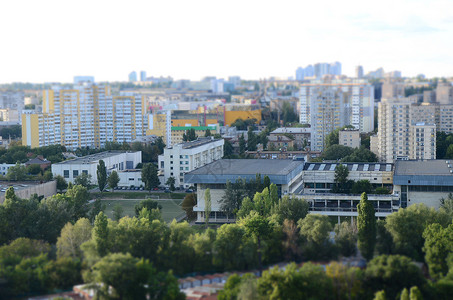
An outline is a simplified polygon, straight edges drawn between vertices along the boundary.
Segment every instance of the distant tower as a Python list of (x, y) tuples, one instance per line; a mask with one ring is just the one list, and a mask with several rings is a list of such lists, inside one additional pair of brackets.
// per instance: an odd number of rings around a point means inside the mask
[(299, 81), (304, 80), (305, 75), (304, 70), (304, 68), (300, 67), (296, 70), (296, 81), (297, 79)]
[(356, 75), (355, 77), (359, 79), (363, 78), (363, 67), (360, 65), (356, 67), (355, 71)]
[(128, 77), (129, 78), (129, 82), (136, 82), (137, 80), (137, 73), (134, 71), (130, 73)]
[(145, 80), (146, 82), (146, 71), (141, 71), (140, 74), (140, 81), (144, 82)]

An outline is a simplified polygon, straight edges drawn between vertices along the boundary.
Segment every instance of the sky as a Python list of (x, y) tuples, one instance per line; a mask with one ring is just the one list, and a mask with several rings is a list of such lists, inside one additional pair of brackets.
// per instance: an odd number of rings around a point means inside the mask
[(74, 75), (92, 75), (98, 81), (126, 81), (131, 71), (146, 71), (148, 76), (171, 76), (176, 79), (200, 80), (203, 76), (216, 76), (220, 78), (237, 75), (245, 79), (258, 79), (273, 76), (285, 78), (295, 75), (297, 67), (320, 62), (342, 62), (344, 75), (354, 76), (355, 65), (363, 65), (365, 73), (383, 67), (386, 72), (400, 70), (404, 76), (415, 76), (421, 73), (429, 77), (453, 76), (453, 0), (447, 0), (313, 1), (221, 0), (167, 0), (153, 1), (80, 0), (48, 1), (0, 1), (0, 83), (19, 82), (71, 82)]

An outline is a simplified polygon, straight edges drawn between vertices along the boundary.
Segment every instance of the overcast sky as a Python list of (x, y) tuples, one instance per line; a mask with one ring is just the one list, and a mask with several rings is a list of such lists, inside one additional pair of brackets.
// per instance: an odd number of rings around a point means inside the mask
[(176, 79), (200, 79), (204, 76), (224, 77), (238, 75), (246, 79), (257, 79), (272, 76), (284, 77), (293, 76), (297, 67), (318, 62), (341, 61), (345, 75), (353, 75), (355, 66), (361, 64), (366, 72), (382, 67), (386, 71), (401, 70), (404, 76), (413, 76), (422, 73), (429, 77), (440, 76), (453, 76), (453, 0), (369, 1), (269, 1), (261, 0), (199, 1), (195, 0), (125, 1), (77, 0), (33, 1), (0, 1), (0, 82), (71, 82), (74, 75), (92, 75), (99, 81), (126, 81), (129, 72), (144, 70), (151, 76), (171, 76)]

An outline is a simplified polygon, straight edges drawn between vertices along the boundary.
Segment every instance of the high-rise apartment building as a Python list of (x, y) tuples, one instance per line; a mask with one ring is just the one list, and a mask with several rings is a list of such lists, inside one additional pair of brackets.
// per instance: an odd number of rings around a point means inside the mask
[(405, 87), (403, 82), (394, 82), (387, 80), (383, 83), (382, 88), (382, 98), (386, 99), (401, 98), (405, 96)]
[(379, 103), (378, 112), (378, 133), (377, 146), (378, 156), (381, 161), (388, 162), (393, 162), (398, 159), (435, 159), (436, 137), (436, 121), (438, 118), (436, 105), (427, 105), (419, 104), (407, 98), (400, 99), (384, 99)]
[(128, 80), (129, 78), (129, 82), (136, 82), (137, 80), (137, 73), (135, 71), (131, 71), (133, 72), (129, 73)]
[(304, 68), (300, 67), (298, 69), (297, 67), (296, 74), (296, 80), (300, 81), (304, 80), (305, 75)]
[(355, 77), (359, 79), (363, 78), (364, 74), (363, 67), (360, 65), (356, 67), (355, 72), (356, 77), (355, 75)]
[(453, 104), (453, 86), (449, 83), (439, 83), (436, 90), (436, 101), (441, 104)]
[(147, 75), (146, 71), (141, 71), (140, 74), (140, 80), (141, 82), (145, 82), (147, 77), (146, 73)]
[(142, 96), (134, 93), (121, 93), (117, 96), (111, 96), (110, 87), (87, 82), (76, 84), (70, 89), (56, 87), (43, 92), (43, 112), (39, 114), (30, 113), (22, 115), (22, 143), (33, 148), (55, 144), (60, 144), (70, 149), (75, 149), (79, 147), (94, 147), (99, 148), (105, 146), (105, 142), (130, 142), (145, 135), (148, 128), (148, 120)]
[(348, 83), (340, 81), (330, 83), (321, 81), (308, 84), (302, 84), (300, 90), (300, 123), (310, 124), (312, 129), (311, 140), (311, 150), (316, 151), (323, 151), (325, 144), (325, 138), (327, 134), (340, 127), (348, 125), (352, 125), (361, 132), (370, 132), (374, 130), (374, 87), (366, 82)]

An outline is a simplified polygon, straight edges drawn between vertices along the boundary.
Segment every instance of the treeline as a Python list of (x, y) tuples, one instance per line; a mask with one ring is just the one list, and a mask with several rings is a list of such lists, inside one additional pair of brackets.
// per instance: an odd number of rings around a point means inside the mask
[[(389, 300), (403, 293), (419, 293), (427, 298), (446, 299), (453, 293), (453, 270), (451, 256), (453, 252), (452, 198), (444, 199), (442, 208), (437, 211), (422, 205), (414, 205), (389, 215), (386, 220), (375, 221), (374, 210), (364, 194), (359, 209), (364, 215), (357, 223), (346, 222), (333, 226), (327, 216), (308, 214), (308, 203), (301, 199), (285, 197), (279, 199), (276, 186), (256, 180), (255, 189), (263, 186), (262, 192), (256, 192), (253, 197), (243, 194), (239, 205), (230, 211), (238, 220), (233, 224), (225, 224), (216, 229), (193, 227), (186, 222), (165, 224), (156, 201), (146, 200), (136, 207), (135, 216), (112, 220), (104, 215), (101, 201), (96, 201), (90, 211), (86, 189), (80, 186), (69, 186), (67, 193), (44, 200), (34, 199), (17, 199), (12, 189), (8, 190), (4, 204), (0, 205), (0, 232), (4, 246), (0, 248), (0, 294), (6, 297), (48, 292), (85, 281), (97, 289), (99, 298), (122, 299), (126, 298), (143, 299), (148, 295), (152, 299), (182, 299), (174, 274), (180, 276), (196, 273), (251, 270), (283, 261), (328, 261), (356, 255), (358, 245), (361, 252), (370, 262), (365, 270), (332, 265), (324, 272), (323, 268), (307, 264), (300, 268), (291, 265), (283, 270), (274, 269), (264, 272), (261, 279), (230, 279), (223, 293), (230, 293), (231, 297), (222, 299), (345, 299), (368, 299), (384, 289)], [(412, 259), (428, 264), (431, 280), (426, 280)], [(236, 189), (244, 193), (244, 185)], [(336, 234), (333, 240), (330, 235), (333, 230)], [(54, 247), (57, 251), (47, 250)]]
[(21, 138), (22, 136), (22, 130), (20, 125), (11, 125), (13, 126), (2, 127), (0, 130), (0, 135), (2, 138), (2, 139), (6, 140), (10, 138), (12, 139)]
[(53, 163), (57, 163), (63, 161), (64, 157), (62, 153), (66, 151), (66, 147), (59, 145), (52, 145), (30, 149), (28, 146), (12, 146), (7, 149), (3, 148), (0, 148), (0, 163), (14, 164), (17, 163), (25, 163), (31, 158), (41, 155), (46, 159)]

